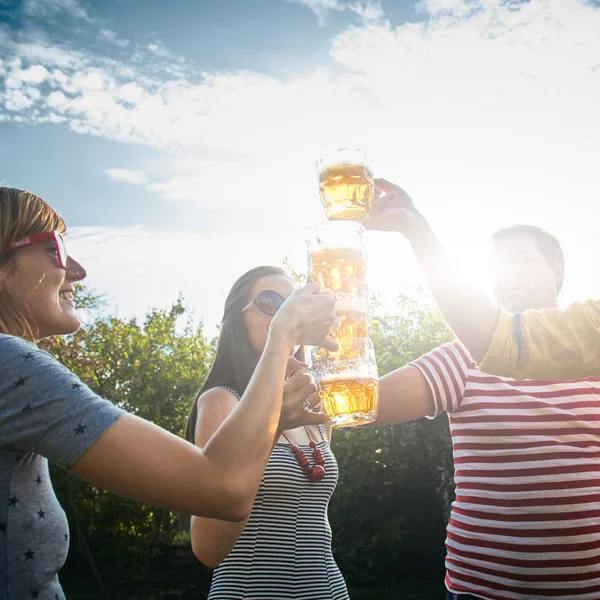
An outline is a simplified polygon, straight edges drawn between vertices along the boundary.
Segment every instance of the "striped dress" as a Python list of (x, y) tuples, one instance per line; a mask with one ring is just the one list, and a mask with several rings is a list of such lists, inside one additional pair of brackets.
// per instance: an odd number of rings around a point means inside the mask
[[(298, 464), (288, 444), (276, 444), (267, 466), (248, 522), (232, 551), (214, 572), (208, 600), (276, 599), (281, 600), (345, 600), (349, 598), (344, 580), (332, 554), (331, 543), (332, 536), (327, 514), (329, 501), (335, 489), (338, 477), (338, 465), (326, 439), (325, 428), (320, 425), (322, 440), (318, 445), (326, 462), (326, 476), (321, 482), (310, 482)], [(299, 446), (313, 464), (312, 449), (308, 446)]]
[(447, 530), (446, 586), (451, 593), (472, 595), (483, 600), (598, 600), (600, 596), (600, 381), (596, 379), (573, 381), (518, 381), (488, 375), (478, 370), (463, 345), (453, 343), (440, 348), (413, 363), (429, 382), (435, 402), (435, 412), (448, 411), (454, 452), (456, 496)]

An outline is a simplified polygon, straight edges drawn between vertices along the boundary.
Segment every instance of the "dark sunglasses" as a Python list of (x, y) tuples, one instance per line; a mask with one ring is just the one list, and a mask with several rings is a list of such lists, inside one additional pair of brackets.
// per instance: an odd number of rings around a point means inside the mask
[(273, 290), (264, 290), (259, 293), (255, 299), (242, 308), (242, 313), (256, 304), (260, 311), (270, 316), (274, 316), (284, 302), (285, 300), (280, 294)]

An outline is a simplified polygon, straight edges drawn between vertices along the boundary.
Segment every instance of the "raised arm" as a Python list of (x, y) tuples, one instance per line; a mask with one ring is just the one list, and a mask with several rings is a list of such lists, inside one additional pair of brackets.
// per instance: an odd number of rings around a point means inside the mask
[(384, 231), (395, 231), (404, 235), (410, 242), (427, 280), (439, 309), (450, 327), (467, 348), (474, 359), (478, 361), (483, 359), (489, 347), (499, 315), (499, 309), (494, 301), (466, 279), (451, 261), (446, 251), (434, 234), (424, 216), (418, 211), (409, 195), (398, 186), (379, 178), (375, 184), (379, 195), (375, 200), (373, 214), (365, 225), (369, 229)]
[[(231, 523), (221, 520), (193, 516), (191, 520), (191, 534), (192, 548), (196, 557), (207, 566), (214, 568), (219, 565), (234, 547), (247, 522)], [(222, 388), (214, 388), (204, 393), (198, 400), (198, 413), (195, 431), (196, 445), (203, 449), (235, 409), (238, 401), (232, 393)], [(286, 380), (284, 385), (282, 413), (274, 443), (278, 439), (282, 431), (304, 425), (310, 425), (324, 422), (325, 416), (303, 411), (302, 400), (316, 390), (309, 376), (302, 373), (296, 373)]]

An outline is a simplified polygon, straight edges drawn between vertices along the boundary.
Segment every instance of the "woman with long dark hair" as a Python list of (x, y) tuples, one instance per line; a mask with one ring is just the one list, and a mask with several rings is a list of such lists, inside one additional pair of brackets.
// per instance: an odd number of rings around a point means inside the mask
[[(192, 517), (191, 530), (193, 552), (205, 565), (216, 567), (208, 600), (276, 599), (281, 600), (347, 600), (348, 594), (344, 580), (332, 555), (331, 534), (327, 513), (329, 501), (337, 483), (338, 467), (329, 445), (330, 430), (323, 415), (312, 413), (307, 397), (316, 398), (314, 386), (306, 372), (293, 372), (285, 381), (283, 389), (283, 407), (274, 446), (249, 518), (244, 522), (234, 524), (214, 519)], [(246, 273), (233, 285), (226, 302), (221, 332), (212, 368), (192, 407), (187, 429), (187, 438), (201, 448), (208, 444), (238, 405), (239, 398), (244, 396), (258, 363), (264, 359), (268, 332), (287, 297), (294, 293), (294, 285), (280, 268), (259, 267)], [(307, 410), (307, 425), (298, 428), (298, 413)], [(270, 383), (265, 383), (264, 393), (268, 395)]]
[(48, 460), (103, 488), (139, 501), (197, 515), (239, 521), (248, 516), (274, 442), (280, 418), (284, 378), (290, 353), (295, 344), (312, 343), (335, 344), (326, 334), (335, 320), (333, 297), (316, 286), (306, 286), (289, 297), (270, 324), (265, 349), (239, 403), (203, 450), (144, 420), (129, 414), (93, 393), (81, 380), (47, 353), (39, 349), (35, 342), (48, 336), (70, 334), (81, 325), (73, 303), (74, 284), (87, 276), (84, 267), (67, 254), (64, 241), (65, 221), (37, 196), (20, 190), (0, 187), (0, 598), (62, 600), (64, 596), (57, 575), (67, 556), (69, 533), (66, 517), (55, 495), (49, 475)]

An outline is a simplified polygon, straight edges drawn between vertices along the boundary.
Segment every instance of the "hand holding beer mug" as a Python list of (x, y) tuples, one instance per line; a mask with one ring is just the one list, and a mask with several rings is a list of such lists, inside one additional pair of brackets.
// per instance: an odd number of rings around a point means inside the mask
[(384, 179), (378, 179), (374, 180), (375, 192), (372, 213), (364, 224), (365, 229), (384, 231), (397, 231), (408, 237), (421, 226), (426, 223), (425, 218), (418, 210), (409, 194), (399, 186)]
[(375, 355), (372, 343), (369, 338), (355, 338), (353, 358), (344, 359), (341, 352), (331, 353), (319, 348), (313, 348), (311, 355), (311, 368), (321, 403), (322, 410), (334, 427), (349, 427), (370, 423), (376, 420), (378, 405), (378, 374)]
[(363, 151), (356, 149), (342, 148), (323, 156), (317, 162), (317, 171), (321, 201), (328, 220), (351, 220), (360, 223), (366, 221), (370, 214), (372, 209), (374, 189), (373, 175), (366, 155)]

